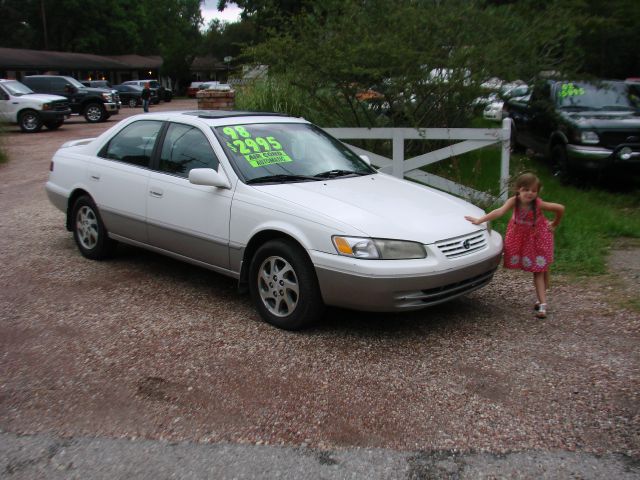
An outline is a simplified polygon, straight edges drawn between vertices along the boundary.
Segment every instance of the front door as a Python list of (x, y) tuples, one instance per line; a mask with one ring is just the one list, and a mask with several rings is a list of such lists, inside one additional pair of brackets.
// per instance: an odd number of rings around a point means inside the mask
[(0, 85), (0, 121), (9, 123), (13, 121), (12, 119), (14, 116), (18, 106), (18, 102), (14, 101), (6, 90)]
[(159, 154), (158, 165), (150, 174), (147, 204), (147, 224), (149, 243), (158, 248), (222, 269), (229, 269), (229, 225), (232, 190), (191, 184), (188, 179), (189, 171), (194, 168), (206, 168), (219, 169), (219, 162), (206, 135), (198, 127), (177, 123), (170, 123)]

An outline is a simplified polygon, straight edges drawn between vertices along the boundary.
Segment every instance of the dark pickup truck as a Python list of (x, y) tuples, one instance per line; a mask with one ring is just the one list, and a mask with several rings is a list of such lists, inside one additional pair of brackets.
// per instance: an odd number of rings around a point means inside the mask
[(570, 174), (590, 172), (595, 173), (614, 170), (640, 170), (640, 102), (638, 86), (620, 81), (556, 81), (546, 80), (534, 86), (531, 96), (509, 100), (503, 105), (503, 116), (512, 119), (512, 141), (517, 146), (523, 146), (550, 159), (555, 172), (566, 179), (570, 178)]
[(111, 115), (119, 113), (121, 105), (117, 94), (108, 89), (87, 87), (72, 77), (48, 75), (25, 76), (22, 82), (35, 92), (65, 96), (69, 101), (72, 113), (84, 115), (86, 120), (91, 123), (106, 121)]

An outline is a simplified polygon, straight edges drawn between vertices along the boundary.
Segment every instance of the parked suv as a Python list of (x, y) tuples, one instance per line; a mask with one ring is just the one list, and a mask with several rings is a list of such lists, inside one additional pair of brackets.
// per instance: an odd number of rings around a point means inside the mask
[(27, 76), (22, 81), (35, 92), (53, 94), (63, 96), (67, 98), (71, 107), (72, 113), (84, 115), (86, 120), (91, 123), (106, 121), (111, 115), (119, 113), (120, 106), (118, 97), (112, 91), (107, 89), (86, 87), (75, 79), (67, 76), (38, 75), (34, 76)]
[(570, 172), (598, 172), (640, 167), (640, 94), (634, 85), (620, 81), (555, 81), (547, 80), (534, 86), (530, 99), (520, 97), (505, 102), (503, 115), (512, 118), (512, 139), (516, 145), (521, 145), (549, 158), (558, 174), (566, 178)]
[(134, 80), (126, 81), (121, 84), (126, 85), (137, 85), (142, 87), (149, 82), (150, 90), (157, 93), (155, 102), (152, 96), (152, 103), (157, 103), (161, 100), (168, 102), (172, 101), (173, 93), (172, 89), (168, 88), (162, 86), (158, 80), (152, 79), (147, 79), (145, 80)]
[(19, 125), (23, 132), (32, 133), (39, 131), (43, 125), (52, 130), (59, 128), (63, 123), (65, 118), (71, 114), (68, 100), (60, 96), (34, 93), (30, 88), (18, 81), (0, 79), (0, 121)]

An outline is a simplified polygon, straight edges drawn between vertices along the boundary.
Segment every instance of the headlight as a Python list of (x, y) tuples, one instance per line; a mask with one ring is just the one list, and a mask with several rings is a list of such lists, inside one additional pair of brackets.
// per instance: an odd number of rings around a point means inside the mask
[(108, 93), (103, 93), (102, 96), (104, 100), (108, 102), (112, 102), (112, 95)]
[(42, 110), (51, 110), (52, 106), (50, 103), (44, 103), (42, 106)]
[(354, 237), (333, 236), (332, 239), (337, 252), (341, 255), (365, 259), (382, 259), (387, 260), (424, 258), (428, 255), (422, 244), (408, 241)]
[(599, 142), (599, 137), (597, 133), (593, 131), (583, 131), (581, 132), (580, 133), (580, 142), (584, 144), (598, 144)]

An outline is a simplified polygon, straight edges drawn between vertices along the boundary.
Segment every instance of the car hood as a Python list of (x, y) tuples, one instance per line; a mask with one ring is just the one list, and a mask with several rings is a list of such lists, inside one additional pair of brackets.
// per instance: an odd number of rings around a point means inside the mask
[(329, 223), (328, 218), (338, 221), (345, 230), (342, 234), (408, 240), (428, 244), (440, 240), (470, 233), (480, 228), (463, 219), (465, 215), (479, 216), (483, 214), (482, 210), (469, 203), (447, 194), (383, 174), (375, 174), (366, 176), (334, 179), (324, 181), (255, 186), (259, 190), (295, 206), (296, 211), (302, 214), (306, 212), (313, 217), (324, 217), (324, 222)]
[(110, 89), (94, 87), (84, 87), (82, 90), (88, 93), (90, 93), (100, 95), (104, 93), (111, 94), (112, 90)]
[(33, 94), (28, 94), (23, 96), (23, 98), (33, 99), (36, 100), (44, 102), (56, 101), (65, 100), (63, 101), (68, 101), (69, 100), (65, 97), (56, 95), (46, 94), (35, 93)]
[(598, 110), (596, 111), (562, 112), (562, 115), (572, 123), (581, 128), (604, 129), (619, 129), (640, 128), (640, 112), (634, 111), (604, 111)]

